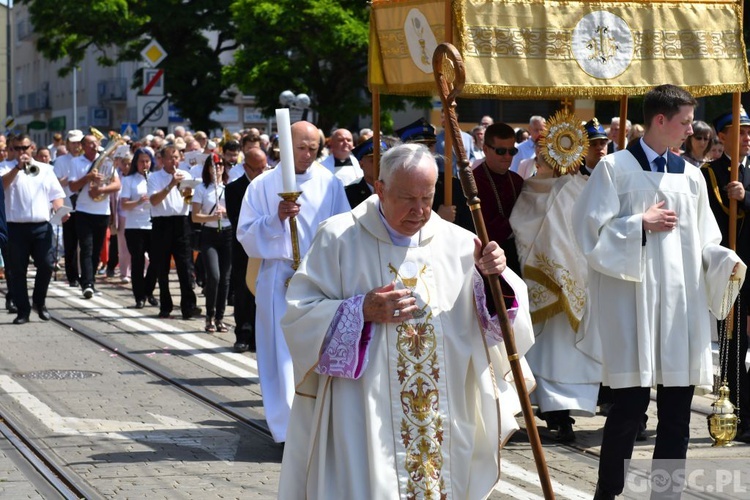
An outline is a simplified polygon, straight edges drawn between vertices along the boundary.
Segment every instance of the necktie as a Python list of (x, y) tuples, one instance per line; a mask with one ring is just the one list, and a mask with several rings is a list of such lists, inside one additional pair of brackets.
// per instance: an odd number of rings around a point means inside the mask
[(654, 163), (657, 167), (657, 172), (662, 173), (666, 172), (665, 171), (666, 159), (662, 156), (657, 156), (653, 161)]

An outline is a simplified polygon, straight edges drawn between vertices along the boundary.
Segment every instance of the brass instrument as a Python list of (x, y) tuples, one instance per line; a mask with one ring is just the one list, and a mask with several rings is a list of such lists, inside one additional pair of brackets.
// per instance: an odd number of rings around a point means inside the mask
[(23, 171), (26, 175), (32, 176), (36, 176), (40, 173), (41, 169), (40, 165), (42, 165), (41, 163), (36, 161), (32, 159), (31, 161), (24, 166)]
[(94, 196), (90, 195), (91, 188), (95, 186), (100, 187), (106, 186), (111, 182), (116, 170), (113, 156), (116, 148), (126, 143), (119, 134), (111, 133), (109, 143), (105, 149), (93, 162), (89, 172), (103, 176), (103, 180), (96, 183), (92, 182), (89, 187), (89, 194), (94, 202), (98, 202), (103, 201), (109, 194), (101, 194)]

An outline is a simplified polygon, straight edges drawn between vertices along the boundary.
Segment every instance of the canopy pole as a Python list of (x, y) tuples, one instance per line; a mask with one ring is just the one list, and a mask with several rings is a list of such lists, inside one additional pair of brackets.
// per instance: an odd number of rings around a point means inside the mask
[[(448, 124), (449, 116), (448, 114), (449, 110), (443, 107), (442, 111), (443, 115), (444, 145), (444, 190), (443, 205), (448, 206), (453, 205), (453, 196), (452, 192), (453, 182), (453, 170), (452, 166), (453, 160), (453, 138), (449, 131)], [(453, 44), (453, 17), (452, 0), (445, 0), (445, 42)]]
[(381, 152), (381, 142), (380, 119), (380, 94), (378, 90), (372, 90), (372, 111), (373, 133), (373, 168), (374, 173), (373, 175), (375, 181), (379, 178), (379, 167)]
[(625, 149), (625, 144), (627, 128), (628, 100), (628, 95), (623, 95), (620, 99), (620, 128), (619, 128), (617, 141), (618, 145), (618, 150), (622, 150)]

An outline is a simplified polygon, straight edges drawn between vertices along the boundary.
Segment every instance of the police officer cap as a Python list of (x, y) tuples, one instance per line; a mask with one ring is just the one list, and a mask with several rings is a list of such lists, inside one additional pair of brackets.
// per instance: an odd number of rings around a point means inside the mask
[(396, 134), (403, 143), (415, 142), (428, 143), (432, 143), (436, 142), (436, 136), (435, 127), (425, 120), (423, 117), (402, 128), (395, 131)]
[[(363, 158), (369, 155), (372, 155), (374, 150), (374, 144), (372, 138), (365, 141), (353, 149), (352, 153), (358, 161), (362, 161)], [(381, 153), (386, 151), (388, 149), (387, 145), (384, 141), (380, 141), (380, 149)]]
[[(721, 115), (714, 120), (713, 124), (715, 129), (717, 133), (722, 131), (728, 126), (732, 125), (733, 115), (731, 111)], [(750, 118), (747, 114), (743, 108), (741, 108), (740, 113), (740, 126), (750, 126)]]
[(584, 126), (586, 130), (589, 140), (604, 139), (608, 139), (604, 128), (599, 122), (595, 116), (593, 119), (587, 122)]

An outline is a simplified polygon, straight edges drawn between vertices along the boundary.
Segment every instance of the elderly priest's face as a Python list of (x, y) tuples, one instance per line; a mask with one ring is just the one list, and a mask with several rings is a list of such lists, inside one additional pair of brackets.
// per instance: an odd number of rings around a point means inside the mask
[[(437, 168), (434, 158), (425, 147), (420, 147), (419, 151), (409, 159), (406, 165), (400, 166), (391, 171), (389, 175), (376, 182), (375, 188), (380, 200), (383, 214), (389, 225), (402, 235), (411, 236), (417, 233), (429, 221), (434, 196), (437, 177)], [(399, 148), (414, 145), (406, 145)]]

